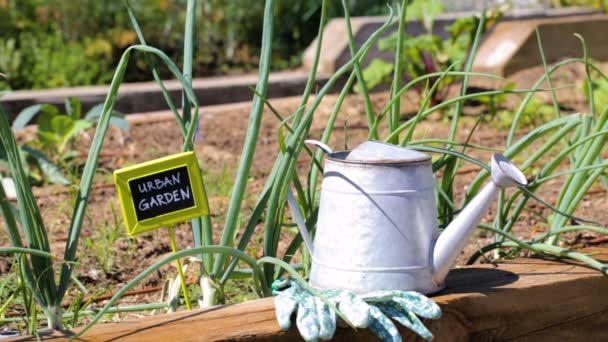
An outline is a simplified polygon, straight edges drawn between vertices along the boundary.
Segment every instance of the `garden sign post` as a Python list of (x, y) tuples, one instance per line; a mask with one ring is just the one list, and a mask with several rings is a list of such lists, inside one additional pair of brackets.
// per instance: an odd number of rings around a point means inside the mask
[[(197, 160), (194, 152), (186, 152), (119, 169), (114, 172), (114, 180), (117, 187), (121, 208), (128, 234), (133, 235), (168, 226), (172, 249), (175, 254), (177, 250), (174, 235), (173, 224), (208, 214), (208, 209)], [(187, 308), (191, 310), (191, 306), (180, 261), (176, 259), (176, 264), (181, 281)]]

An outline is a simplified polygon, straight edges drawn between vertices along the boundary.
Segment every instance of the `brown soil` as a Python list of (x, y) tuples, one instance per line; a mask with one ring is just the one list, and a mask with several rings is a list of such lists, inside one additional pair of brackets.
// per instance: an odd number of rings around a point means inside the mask
[[(181, 148), (181, 133), (169, 112), (134, 116), (128, 134), (111, 128), (105, 144), (99, 165), (99, 170), (80, 239), (80, 257), (76, 275), (94, 293), (105, 293), (115, 290), (153, 263), (171, 252), (167, 231), (162, 229), (132, 238), (127, 238), (121, 223), (118, 200), (111, 179), (112, 171), (121, 167), (179, 152)], [(227, 209), (229, 192), (244, 141), (250, 104), (244, 103), (203, 108), (200, 131), (195, 150), (206, 176), (205, 181), (209, 196), (214, 230), (214, 242), (219, 241), (225, 213)], [(71, 213), (74, 189), (55, 186), (34, 189), (49, 232), (53, 254), (63, 255)], [(246, 198), (244, 204), (245, 212), (249, 213), (278, 153), (277, 132), (280, 123), (267, 109), (264, 115)], [(330, 145), (337, 149), (352, 147), (367, 139), (367, 126), (362, 98), (350, 94), (342, 107)], [(538, 203), (531, 201), (528, 208), (541, 214), (524, 213), (512, 233), (524, 240), (547, 229), (544, 219), (551, 212)], [(602, 188), (597, 187), (584, 199), (576, 215), (592, 219), (605, 226), (608, 222), (608, 199)], [(504, 150), (506, 133), (484, 122), (471, 137), (470, 143)], [(95, 245), (101, 246), (102, 233), (112, 229), (115, 224), (119, 224), (120, 236), (107, 252), (114, 258), (112, 271), (105, 273), (94, 250)], [(449, 128), (448, 119), (437, 113), (419, 125), (416, 133), (418, 137), (446, 139)], [(319, 138), (337, 97), (332, 95), (326, 97), (316, 112), (310, 138)], [(458, 204), (467, 186), (479, 171), (477, 167), (464, 164), (456, 179), (455, 190)], [(168, 276), (174, 276), (173, 266), (167, 266), (141, 283), (136, 289), (160, 288)], [(480, 247), (492, 241), (491, 235), (480, 229), (462, 254), (461, 264)], [(470, 106), (463, 111), (465, 115), (457, 137), (458, 142), (467, 140), (476, 119), (468, 114), (479, 112), (479, 108)], [(282, 116), (286, 116), (296, 110), (300, 104), (298, 97), (270, 101)], [(557, 179), (545, 185), (539, 193), (546, 202), (554, 203), (563, 179)], [(179, 247), (184, 248), (193, 246), (189, 224), (182, 224), (176, 231)], [(122, 303), (160, 301), (160, 290), (126, 299)], [(417, 95), (409, 93), (403, 100), (403, 119), (416, 108)], [(580, 97), (565, 100), (569, 112), (586, 109)], [(566, 236), (567, 243), (580, 243), (595, 237), (592, 233)], [(372, 96), (376, 112), (383, 108), (388, 96), (385, 92)], [(248, 252), (261, 257), (261, 234), (257, 234)], [(492, 152), (470, 149), (466, 152), (482, 160), (488, 160)], [(78, 144), (82, 157), (86, 156), (91, 136), (84, 136)], [(309, 159), (304, 155), (298, 163), (299, 175), (306, 175)], [(294, 233), (287, 230), (282, 238), (281, 249), (285, 249)], [(0, 273), (8, 272), (10, 259), (3, 257), (0, 261)], [(0, 231), (0, 245), (9, 245), (3, 227)], [(535, 150), (533, 146), (514, 161), (519, 162)], [(22, 140), (32, 139), (31, 131), (20, 134)], [(507, 106), (515, 106), (517, 99), (514, 95), (507, 102)], [(494, 215), (493, 208), (486, 218), (490, 223)], [(526, 127), (520, 133), (526, 133)]]

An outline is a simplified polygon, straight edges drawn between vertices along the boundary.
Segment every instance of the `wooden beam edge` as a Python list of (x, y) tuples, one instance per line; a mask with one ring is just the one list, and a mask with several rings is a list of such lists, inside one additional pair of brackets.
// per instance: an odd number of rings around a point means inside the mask
[[(582, 334), (588, 338), (608, 340), (608, 332), (604, 329), (586, 329), (590, 327), (608, 323), (608, 279), (599, 272), (574, 263), (539, 259), (525, 259), (521, 258), (495, 265), (476, 265), (453, 270), (448, 279), (448, 289), (433, 298), (442, 308), (443, 316), (440, 320), (426, 320), (425, 324), (433, 333), (437, 341), (464, 341), (490, 338), (523, 340), (548, 336), (578, 336)], [(275, 319), (273, 298), (265, 298), (239, 304), (166, 314), (119, 322), (99, 324), (84, 334), (80, 341), (163, 341), (167, 340), (186, 341), (292, 341), (300, 337), (294, 324), (288, 332), (281, 331)], [(358, 341), (377, 340), (367, 329), (338, 328), (334, 341)], [(71, 335), (56, 333), (40, 336), (44, 341), (66, 341)], [(399, 327), (405, 341), (417, 338), (408, 329)], [(34, 337), (26, 336), (6, 341), (34, 341)], [(604, 256), (608, 250), (604, 248), (599, 250)]]

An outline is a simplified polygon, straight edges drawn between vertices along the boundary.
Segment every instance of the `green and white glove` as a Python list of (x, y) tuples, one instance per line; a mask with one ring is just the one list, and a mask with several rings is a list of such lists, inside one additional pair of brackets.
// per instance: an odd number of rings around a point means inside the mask
[[(276, 280), (272, 285), (275, 297), (275, 307), (277, 320), (282, 330), (288, 330), (291, 325), (291, 315), (297, 311), (296, 324), (301, 335), (306, 341), (328, 340), (333, 337), (336, 327), (336, 313), (324, 302), (303, 287), (296, 281), (290, 278)], [(322, 290), (319, 294), (332, 304), (337, 306), (342, 313), (355, 327), (364, 328), (369, 326), (371, 319), (369, 312), (369, 306), (359, 297), (350, 291), (338, 290)]]
[[(391, 318), (414, 331), (426, 340), (431, 340), (433, 336), (417, 317), (430, 318), (440, 318), (441, 312), (439, 308), (434, 302), (423, 295), (412, 291), (382, 291), (361, 295), (357, 295), (351, 291), (330, 289), (331, 290), (320, 290), (319, 294), (331, 303), (335, 305), (356, 329), (369, 327), (382, 341), (401, 341), (401, 337)], [(272, 286), (275, 297), (276, 318), (282, 330), (288, 330), (291, 325), (291, 315), (297, 311), (296, 324), (301, 335), (306, 341), (328, 340), (333, 337), (336, 327), (336, 314), (320, 298), (315, 296), (296, 281), (290, 278), (276, 280)]]
[(426, 296), (414, 291), (378, 291), (370, 293), (361, 296), (363, 300), (369, 304), (373, 318), (370, 328), (378, 337), (384, 341), (401, 341), (401, 338), (396, 327), (391, 320), (392, 319), (413, 331), (427, 341), (433, 340), (433, 335), (424, 325), (417, 316), (429, 319), (438, 319), (441, 315), (441, 311), (438, 305)]

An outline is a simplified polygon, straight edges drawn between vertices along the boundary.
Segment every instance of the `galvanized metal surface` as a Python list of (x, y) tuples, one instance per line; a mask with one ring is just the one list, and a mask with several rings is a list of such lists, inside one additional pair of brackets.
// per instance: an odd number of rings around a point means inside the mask
[(349, 289), (357, 293), (366, 293), (379, 290), (413, 290), (423, 293), (433, 293), (441, 289), (446, 276), (470, 236), (496, 196), (501, 187), (526, 185), (526, 178), (506, 157), (495, 155), (492, 159), (492, 179), (446, 229), (440, 236), (438, 228), (431, 157), (422, 153), (378, 142), (365, 142), (360, 150), (331, 152), (331, 148), (312, 142), (328, 152), (324, 168), (319, 214), (314, 245), (309, 237), (301, 215), (290, 190), (288, 200), (306, 244), (312, 252), (310, 285), (320, 288), (338, 288)]

